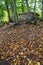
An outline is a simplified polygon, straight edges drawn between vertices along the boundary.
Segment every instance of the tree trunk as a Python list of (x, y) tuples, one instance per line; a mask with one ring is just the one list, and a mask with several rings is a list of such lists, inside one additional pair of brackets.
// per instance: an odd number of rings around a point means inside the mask
[(28, 12), (27, 13), (27, 23), (30, 23), (30, 11), (29, 7), (28, 0), (26, 0), (26, 4)]
[(34, 23), (36, 23), (36, 2), (38, 1), (35, 0), (34, 5)]
[(17, 11), (16, 4), (16, 0), (14, 0), (14, 14), (15, 24), (18, 24), (18, 18)]
[(24, 1), (22, 0), (22, 11), (24, 14)]
[(9, 8), (8, 3), (9, 2), (5, 1), (5, 4), (8, 15), (9, 23), (11, 20), (11, 18)]
[(43, 19), (43, 0), (42, 1), (42, 21)]

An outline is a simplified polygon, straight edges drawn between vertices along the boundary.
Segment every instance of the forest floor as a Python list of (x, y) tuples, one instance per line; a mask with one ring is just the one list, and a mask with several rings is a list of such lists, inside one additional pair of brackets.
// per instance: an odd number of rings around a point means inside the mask
[[(24, 24), (24, 23), (18, 26), (15, 26), (14, 28), (14, 26), (9, 28), (7, 24), (6, 24), (2, 27), (0, 29), (0, 65), (43, 65), (43, 22), (41, 22), (39, 23), (38, 21), (37, 25), (32, 25), (34, 24), (28, 25), (30, 24)], [(8, 28), (7, 29), (7, 27), (8, 27)]]

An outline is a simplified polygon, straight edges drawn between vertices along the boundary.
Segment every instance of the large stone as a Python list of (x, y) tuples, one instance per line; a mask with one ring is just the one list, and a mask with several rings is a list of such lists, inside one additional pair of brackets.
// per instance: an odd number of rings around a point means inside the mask
[[(27, 17), (27, 13), (21, 13), (17, 15), (20, 17), (18, 17), (20, 21), (25, 21)], [(37, 20), (39, 15), (40, 14), (36, 13), (35, 14), (37, 16), (34, 17), (34, 12), (30, 12), (30, 16), (27, 18), (31, 18), (31, 20), (35, 20), (33, 19), (36, 17)]]

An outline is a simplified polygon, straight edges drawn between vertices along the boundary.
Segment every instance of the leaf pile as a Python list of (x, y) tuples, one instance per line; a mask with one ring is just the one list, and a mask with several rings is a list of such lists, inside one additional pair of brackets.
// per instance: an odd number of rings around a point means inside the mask
[[(24, 24), (14, 27), (6, 29), (7, 30), (0, 29), (0, 65), (43, 65), (43, 22), (41, 22), (36, 25), (32, 25)], [(4, 27), (4, 26), (3, 25), (3, 27)]]

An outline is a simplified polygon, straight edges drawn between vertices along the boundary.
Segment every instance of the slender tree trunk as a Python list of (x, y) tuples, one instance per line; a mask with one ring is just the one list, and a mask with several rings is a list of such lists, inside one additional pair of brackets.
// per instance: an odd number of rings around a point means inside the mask
[(43, 0), (42, 1), (42, 21), (43, 19)]
[(24, 14), (24, 0), (22, 0), (22, 11)]
[(26, 4), (28, 12), (27, 15), (27, 23), (30, 23), (30, 11), (28, 1), (30, 0), (26, 0)]
[(16, 4), (16, 0), (14, 0), (14, 14), (15, 24), (18, 24), (18, 18), (17, 11)]
[(36, 23), (36, 2), (38, 1), (35, 0), (34, 3), (34, 23)]
[(8, 3), (9, 2), (5, 1), (6, 11), (7, 9), (8, 17), (9, 21), (11, 21), (11, 18), (9, 8)]

